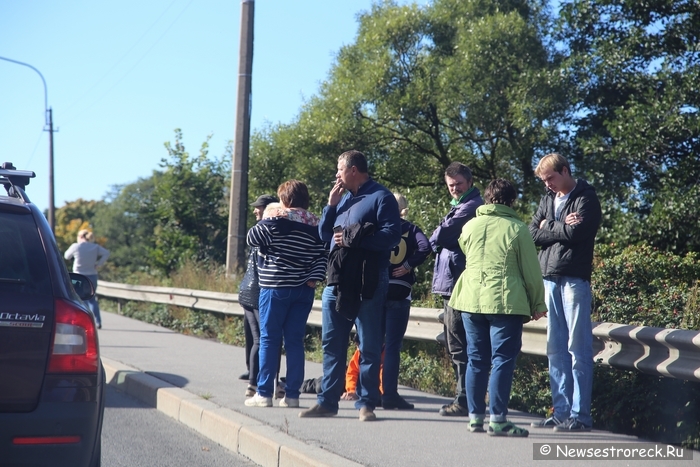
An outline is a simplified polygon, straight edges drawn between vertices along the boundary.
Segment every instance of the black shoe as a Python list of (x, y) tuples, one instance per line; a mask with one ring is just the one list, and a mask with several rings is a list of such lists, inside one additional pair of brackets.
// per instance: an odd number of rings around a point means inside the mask
[(579, 421), (578, 418), (570, 418), (563, 423), (554, 427), (552, 431), (559, 432), (591, 432), (591, 427), (586, 426)]
[(553, 428), (563, 424), (568, 420), (561, 420), (555, 416), (550, 417), (536, 422), (531, 422), (531, 427), (538, 428)]
[(414, 404), (408, 403), (403, 397), (399, 396), (395, 399), (387, 400), (382, 400), (382, 405), (383, 409), (388, 410), (396, 409), (399, 410), (407, 410), (414, 409)]
[(249, 380), (250, 375), (249, 372), (248, 372), (241, 374), (239, 377), (240, 380)]

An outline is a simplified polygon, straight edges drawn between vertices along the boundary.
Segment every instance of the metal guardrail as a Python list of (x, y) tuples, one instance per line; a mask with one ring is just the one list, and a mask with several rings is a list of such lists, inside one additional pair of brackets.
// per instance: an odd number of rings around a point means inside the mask
[[(594, 361), (599, 364), (620, 369), (635, 370), (650, 374), (700, 382), (700, 332), (683, 330), (634, 326), (610, 323), (593, 323)], [(97, 294), (107, 298), (164, 304), (240, 316), (245, 312), (238, 302), (238, 294), (233, 294), (176, 288), (132, 285), (99, 281)], [(405, 339), (434, 342), (436, 336), (443, 331), (443, 325), (438, 321), (439, 309), (412, 307)], [(546, 318), (524, 324), (522, 352), (531, 355), (546, 356)], [(321, 301), (315, 301), (306, 324), (317, 327), (322, 326)]]

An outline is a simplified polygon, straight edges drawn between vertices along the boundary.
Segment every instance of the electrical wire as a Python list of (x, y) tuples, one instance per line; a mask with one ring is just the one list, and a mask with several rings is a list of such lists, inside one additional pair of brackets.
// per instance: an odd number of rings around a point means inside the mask
[(44, 131), (43, 128), (35, 144), (34, 148), (29, 157), (29, 158), (25, 164), (25, 167), (31, 167), (30, 164), (36, 152), (38, 145), (42, 138)]
[[(72, 119), (74, 119), (91, 108), (99, 102), (115, 88), (134, 70), (169, 31), (194, 1), (190, 0), (165, 30), (151, 46), (148, 50), (146, 50), (130, 69), (125, 72), (119, 79), (100, 96), (91, 103)], [(124, 59), (160, 20), (163, 16), (177, 0), (174, 0), (164, 11), (159, 17), (126, 53), (110, 69), (90, 90), (94, 89), (120, 62)], [(88, 91), (75, 102), (80, 101), (89, 91)], [(68, 108), (72, 108), (75, 103)]]

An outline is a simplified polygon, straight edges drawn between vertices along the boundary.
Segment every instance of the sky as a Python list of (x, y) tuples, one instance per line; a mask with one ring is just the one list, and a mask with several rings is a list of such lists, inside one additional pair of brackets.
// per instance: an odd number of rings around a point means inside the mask
[[(224, 155), (226, 144), (234, 138), (240, 31), (241, 0), (60, 0), (0, 0), (0, 56), (31, 65), (39, 71), (0, 59), (0, 162), (12, 162), (19, 169), (33, 170), (37, 175), (26, 189), (31, 200), (43, 211), (49, 207), (49, 136), (45, 108), (52, 108), (54, 132), (54, 180), (56, 209), (75, 199), (101, 200), (116, 186), (131, 183), (158, 170), (161, 159), (168, 156), (164, 143), (174, 141), (174, 129), (181, 128), (186, 151), (194, 155), (210, 134), (209, 154), (215, 158)], [(290, 123), (326, 77), (340, 48), (355, 41), (358, 13), (371, 10), (372, 0), (257, 0), (255, 5), (251, 129), (262, 129), (267, 124)], [(46, 92), (39, 72), (46, 82)]]

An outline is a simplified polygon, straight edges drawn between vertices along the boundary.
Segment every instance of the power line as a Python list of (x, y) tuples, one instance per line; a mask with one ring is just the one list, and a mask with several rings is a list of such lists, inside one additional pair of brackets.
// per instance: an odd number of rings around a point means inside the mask
[(36, 152), (38, 145), (42, 138), (44, 132), (43, 128), (36, 142), (33, 150), (31, 153), (29, 158), (26, 163), (25, 167), (30, 167), (30, 164)]
[(100, 79), (96, 82), (70, 105), (69, 105), (65, 111), (67, 112), (71, 109), (101, 83), (136, 47), (146, 36), (178, 0), (173, 0), (151, 25), (147, 29), (134, 43), (129, 50), (122, 55), (107, 72), (106, 71)]
[(83, 109), (82, 112), (86, 112), (100, 101), (115, 88), (130, 74), (161, 40), (169, 31), (194, 1), (195, 0), (190, 0), (190, 2), (186, 5), (172, 22), (151, 46), (134, 64), (129, 70), (125, 73), (109, 88), (98, 98), (92, 102), (89, 106)]

